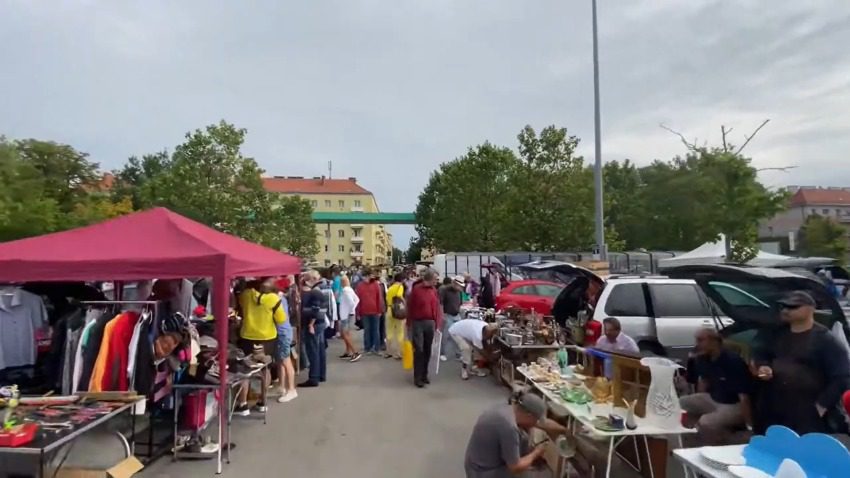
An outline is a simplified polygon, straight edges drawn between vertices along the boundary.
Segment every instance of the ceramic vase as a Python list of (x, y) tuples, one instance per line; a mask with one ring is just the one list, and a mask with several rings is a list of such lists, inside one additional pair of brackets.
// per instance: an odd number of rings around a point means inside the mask
[(676, 391), (674, 387), (674, 373), (681, 367), (669, 359), (658, 357), (646, 357), (641, 360), (641, 364), (649, 368), (651, 375), (651, 381), (646, 400), (646, 417), (649, 422), (662, 428), (672, 429), (681, 426), (681, 409)]

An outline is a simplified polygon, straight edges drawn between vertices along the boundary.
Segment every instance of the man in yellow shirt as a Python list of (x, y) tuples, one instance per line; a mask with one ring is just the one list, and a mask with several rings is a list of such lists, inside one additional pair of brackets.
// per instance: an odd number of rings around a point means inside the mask
[[(238, 345), (247, 355), (251, 355), (256, 360), (269, 364), (275, 355), (277, 344), (277, 325), (285, 323), (287, 319), (281, 299), (274, 291), (273, 277), (264, 277), (250, 283), (238, 296), (238, 303), (242, 320)], [(271, 379), (268, 367), (263, 371), (262, 384), (262, 396), (255, 407), (259, 412), (266, 412), (266, 393)], [(234, 413), (244, 416), (251, 414), (247, 404), (247, 398), (248, 386), (242, 386)]]

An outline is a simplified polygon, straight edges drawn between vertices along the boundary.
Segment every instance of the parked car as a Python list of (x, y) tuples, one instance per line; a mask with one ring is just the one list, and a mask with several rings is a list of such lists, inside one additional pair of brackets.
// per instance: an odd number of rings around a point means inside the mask
[[(619, 319), (623, 332), (635, 340), (643, 353), (668, 356), (683, 359), (693, 349), (695, 333), (702, 328), (721, 328), (732, 324), (734, 320), (718, 314), (711, 301), (693, 279), (683, 279), (660, 276), (611, 276), (607, 280), (587, 269), (574, 264), (547, 261), (523, 266), (537, 276), (545, 275), (568, 283), (553, 304), (553, 315), (562, 326), (569, 321), (581, 320), (581, 315), (588, 318), (584, 326), (586, 339), (585, 345), (592, 345), (599, 336), (604, 318), (613, 317)], [(741, 293), (733, 286), (720, 285), (730, 295)]]
[[(844, 329), (846, 337), (850, 340), (846, 315), (841, 305), (818, 278), (809, 274), (802, 275), (789, 270), (769, 268), (746, 267), (731, 265), (695, 265), (676, 268), (667, 271), (671, 277), (693, 279), (724, 315), (734, 318), (734, 324), (721, 330), (724, 335), (746, 343), (760, 330), (774, 328), (781, 325), (780, 312), (776, 301), (791, 291), (800, 290), (808, 292), (815, 299), (817, 306), (815, 317), (819, 323), (831, 329), (839, 322)], [(729, 295), (720, 285), (734, 288), (744, 294)]]
[(565, 285), (554, 282), (538, 280), (520, 280), (512, 282), (502, 289), (496, 299), (496, 309), (503, 310), (513, 307), (517, 307), (523, 309), (533, 310), (537, 313), (547, 315), (551, 314), (552, 306), (556, 297), (559, 295)]

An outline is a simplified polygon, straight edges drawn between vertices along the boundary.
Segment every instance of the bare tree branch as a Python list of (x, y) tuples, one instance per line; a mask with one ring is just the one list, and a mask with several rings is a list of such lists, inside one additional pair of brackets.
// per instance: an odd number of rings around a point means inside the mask
[(662, 123), (659, 126), (669, 132), (679, 137), (680, 141), (691, 151), (695, 151), (698, 149), (695, 143), (689, 143), (687, 139), (680, 133), (668, 127)]
[(741, 153), (742, 151), (756, 135), (771, 119), (766, 119), (756, 128), (750, 136), (745, 136), (746, 140), (735, 152), (736, 155)]
[(796, 166), (786, 166), (782, 167), (774, 167), (760, 168), (756, 169), (757, 172), (768, 171), (776, 171), (787, 172), (792, 169), (796, 169), (798, 167)]
[(728, 152), (728, 145), (726, 139), (727, 132), (724, 125), (721, 125), (721, 134), (722, 144), (724, 152)]

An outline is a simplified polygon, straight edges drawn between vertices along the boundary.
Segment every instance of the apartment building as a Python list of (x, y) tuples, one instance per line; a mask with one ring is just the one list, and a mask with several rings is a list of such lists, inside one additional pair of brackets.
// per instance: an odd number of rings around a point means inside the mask
[(773, 239), (781, 239), (787, 242), (787, 246), (775, 251), (784, 253), (793, 252), (799, 236), (799, 232), (808, 217), (812, 215), (818, 215), (831, 218), (848, 229), (848, 240), (850, 240), (850, 188), (832, 187), (798, 186), (788, 186), (788, 190), (792, 193), (787, 209), (771, 219), (760, 224), (759, 235), (762, 241)]
[[(313, 261), (317, 266), (329, 266), (333, 264), (347, 266), (355, 264), (370, 265), (389, 265), (392, 260), (392, 236), (384, 225), (361, 224), (355, 223), (349, 224), (316, 224), (319, 254)], [(322, 177), (275, 176), (262, 178), (264, 187), (268, 192), (301, 197), (310, 201), (315, 212), (380, 212), (377, 202), (372, 193), (358, 184), (356, 178), (334, 179)]]

